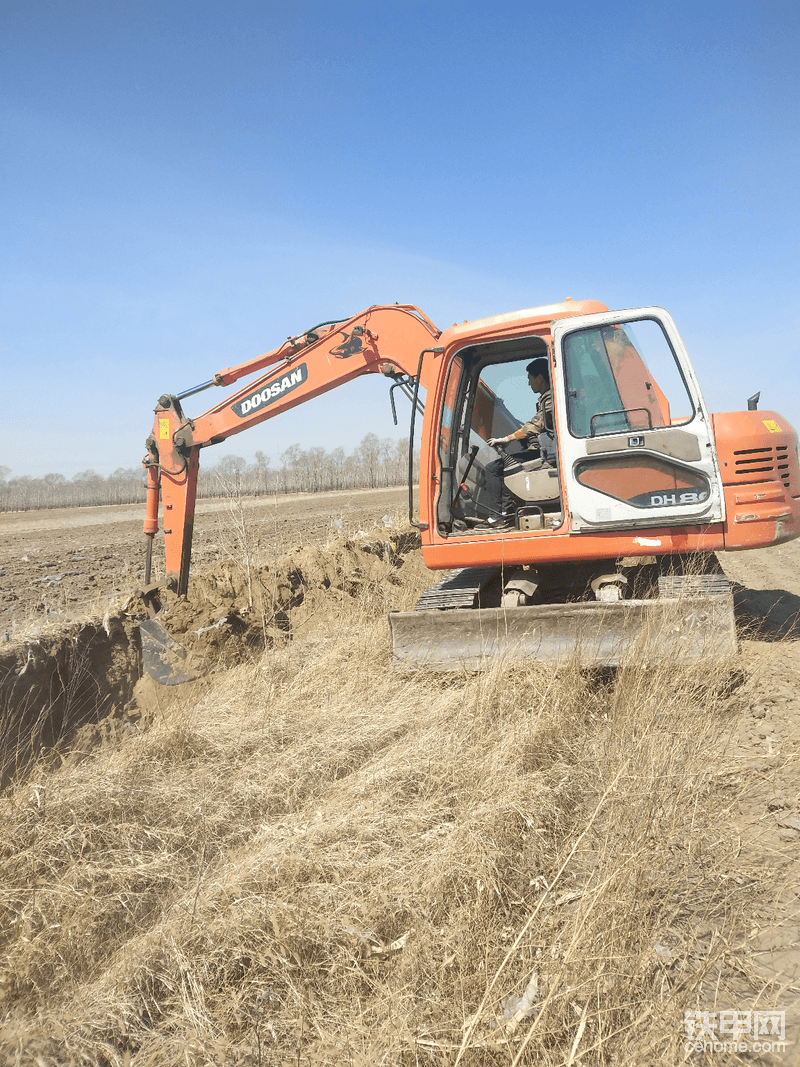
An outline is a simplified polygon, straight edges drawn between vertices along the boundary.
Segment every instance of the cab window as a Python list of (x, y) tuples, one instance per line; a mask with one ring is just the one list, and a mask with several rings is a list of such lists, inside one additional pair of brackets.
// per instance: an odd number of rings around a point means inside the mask
[(694, 413), (690, 398), (671, 348), (660, 324), (654, 320), (645, 319), (616, 325), (595, 327), (567, 334), (563, 344), (568, 423), (571, 435), (582, 438), (634, 430), (648, 430), (689, 422)]

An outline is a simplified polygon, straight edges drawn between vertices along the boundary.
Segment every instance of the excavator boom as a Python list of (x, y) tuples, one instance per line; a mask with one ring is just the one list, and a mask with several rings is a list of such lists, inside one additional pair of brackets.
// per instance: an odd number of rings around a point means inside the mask
[[(163, 395), (157, 403), (153, 430), (148, 439), (144, 465), (148, 471), (148, 501), (145, 532), (151, 542), (158, 528), (159, 495), (163, 510), (167, 578), (181, 595), (187, 593), (189, 574), (200, 449), (223, 441), (236, 434), (363, 375), (379, 372), (403, 384), (416, 372), (421, 351), (432, 347), (440, 333), (434, 324), (413, 305), (376, 305), (344, 321), (322, 324), (243, 364), (218, 372), (207, 384), (179, 395)], [(253, 382), (199, 416), (189, 419), (182, 410), (181, 399), (214, 385), (229, 385), (263, 368), (270, 368)]]

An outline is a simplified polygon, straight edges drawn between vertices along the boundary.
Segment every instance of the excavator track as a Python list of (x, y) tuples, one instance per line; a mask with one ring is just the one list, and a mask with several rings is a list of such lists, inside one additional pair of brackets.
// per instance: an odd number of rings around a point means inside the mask
[(481, 592), (502, 572), (498, 567), (480, 567), (478, 568), (464, 568), (453, 571), (421, 595), (415, 605), (414, 611), (465, 609), (478, 607)]

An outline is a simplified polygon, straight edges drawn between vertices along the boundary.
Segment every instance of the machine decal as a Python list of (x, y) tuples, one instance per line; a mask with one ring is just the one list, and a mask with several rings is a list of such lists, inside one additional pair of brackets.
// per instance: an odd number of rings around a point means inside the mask
[[(701, 505), (709, 499), (710, 491), (707, 479), (702, 472), (661, 456), (638, 452), (634, 454), (609, 455), (603, 458), (588, 457), (575, 465), (576, 480), (581, 485), (638, 508), (658, 508)], [(610, 517), (598, 516), (599, 521), (610, 521)]]
[(162, 440), (169, 440), (169, 418), (159, 418), (159, 438)]
[(308, 377), (307, 365), (303, 363), (296, 367), (288, 374), (269, 383), (243, 400), (232, 404), (232, 410), (240, 417), (244, 417), (258, 408), (267, 406), (286, 393), (295, 389), (306, 381)]
[(776, 421), (767, 419), (769, 420), (762, 420), (763, 424), (769, 432), (773, 433), (782, 431), (781, 427)]
[[(673, 506), (680, 505), (701, 503), (708, 498), (708, 492), (704, 491), (698, 492), (686, 492), (674, 493), (650, 494), (649, 499), (649, 506), (654, 507)], [(646, 503), (635, 498), (632, 503)]]
[(360, 326), (355, 326), (350, 335), (343, 331), (339, 331), (342, 335), (344, 340), (341, 344), (329, 350), (329, 354), (341, 359), (360, 353), (363, 345), (362, 336), (364, 332), (364, 328)]

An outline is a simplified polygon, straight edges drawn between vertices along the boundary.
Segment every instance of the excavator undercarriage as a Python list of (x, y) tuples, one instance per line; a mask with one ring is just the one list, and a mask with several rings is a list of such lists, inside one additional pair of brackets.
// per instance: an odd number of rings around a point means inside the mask
[(642, 666), (663, 662), (686, 663), (702, 660), (710, 664), (730, 660), (738, 651), (731, 587), (715, 558), (686, 560), (688, 573), (675, 573), (683, 561), (671, 557), (641, 564), (632, 560), (615, 573), (601, 573), (597, 567), (522, 568), (508, 572), (496, 567), (460, 569), (452, 572), (420, 596), (414, 611), (389, 614), (394, 665), (398, 670), (435, 670), (482, 669), (501, 657), (511, 661), (568, 659), (582, 666), (619, 666), (634, 660)]

